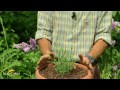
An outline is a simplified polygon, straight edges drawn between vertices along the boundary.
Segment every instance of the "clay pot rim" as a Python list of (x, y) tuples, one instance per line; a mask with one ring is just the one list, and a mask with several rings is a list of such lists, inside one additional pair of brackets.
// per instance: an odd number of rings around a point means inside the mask
[[(84, 70), (87, 71), (88, 74), (86, 76), (80, 79), (93, 79), (93, 75), (89, 69), (84, 65), (77, 63), (74, 64), (74, 65), (79, 67)], [(35, 73), (36, 79), (48, 79), (44, 77), (39, 73), (39, 69), (36, 68), (36, 72)]]

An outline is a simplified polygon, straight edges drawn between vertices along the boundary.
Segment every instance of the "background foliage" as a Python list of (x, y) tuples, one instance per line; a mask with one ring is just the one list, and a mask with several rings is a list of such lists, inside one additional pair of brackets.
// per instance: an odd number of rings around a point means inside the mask
[[(35, 51), (25, 52), (21, 50), (13, 48), (13, 44), (17, 44), (23, 42), (29, 43), (28, 42), (28, 40), (35, 37), (36, 28), (37, 24), (37, 11), (0, 11), (0, 78), (3, 79), (5, 78), (10, 79), (34, 79), (35, 77), (34, 72), (35, 74), (35, 70), (36, 64), (38, 60), (41, 55), (38, 45)], [(116, 40), (116, 43), (113, 48), (111, 45), (107, 50), (106, 48), (105, 52), (98, 58), (100, 63), (99, 64), (100, 71), (102, 79), (120, 79), (120, 57), (120, 33), (116, 32), (119, 30), (115, 28), (112, 32), (112, 39), (115, 40)], [(113, 20), (118, 22), (119, 24), (120, 18), (120, 11), (113, 11)], [(113, 72), (113, 68), (116, 64), (117, 69), (114, 71)], [(117, 26), (118, 28), (120, 27), (118, 26)]]
[(120, 21), (120, 11), (113, 11), (113, 17), (115, 21)]
[[(2, 17), (5, 28), (6, 26), (9, 30), (8, 29), (8, 33), (12, 33), (10, 34), (12, 37), (13, 29), (15, 31), (13, 32), (19, 36), (19, 39), (17, 41), (19, 42), (26, 41), (31, 37), (35, 38), (34, 37), (36, 29), (37, 21), (37, 11), (0, 11), (0, 16)], [(11, 28), (12, 30), (10, 30)]]

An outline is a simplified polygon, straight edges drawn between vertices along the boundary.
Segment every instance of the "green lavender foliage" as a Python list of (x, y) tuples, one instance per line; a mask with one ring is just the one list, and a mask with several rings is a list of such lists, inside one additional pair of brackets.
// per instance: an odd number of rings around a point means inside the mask
[(66, 50), (60, 49), (56, 52), (58, 52), (57, 55), (58, 53), (57, 58), (56, 57), (54, 61), (53, 59), (53, 63), (55, 64), (56, 68), (55, 69), (58, 74), (63, 75), (69, 73), (73, 68), (74, 61), (73, 56), (66, 53)]

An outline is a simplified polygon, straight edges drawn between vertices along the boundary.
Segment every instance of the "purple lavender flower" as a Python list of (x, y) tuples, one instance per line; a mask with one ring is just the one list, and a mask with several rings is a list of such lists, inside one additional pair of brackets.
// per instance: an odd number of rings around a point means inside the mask
[(32, 45), (31, 49), (34, 50), (35, 50), (37, 45), (36, 44), (36, 40), (31, 38), (30, 38), (29, 42), (31, 46)]
[(14, 44), (14, 48), (20, 49), (24, 51), (24, 52), (28, 52), (32, 49), (33, 50), (35, 50), (37, 46), (36, 44), (36, 40), (31, 38), (30, 39), (29, 41), (30, 45), (24, 42), (23, 42), (19, 44)]
[(30, 47), (26, 47), (24, 48), (23, 49), (24, 52), (29, 52), (30, 51)]
[(30, 39), (29, 41), (30, 45), (36, 45), (36, 40), (31, 38)]
[(116, 42), (114, 39), (112, 42), (112, 43), (113, 48)]
[(27, 43), (23, 42), (19, 44), (14, 44), (14, 48), (22, 49), (29, 46)]
[(115, 27), (116, 26), (120, 26), (120, 22), (116, 21), (113, 21), (112, 24), (112, 31)]
[(22, 45), (20, 44), (14, 44), (13, 47), (18, 49), (22, 49)]
[(26, 43), (24, 42), (23, 42), (21, 44), (23, 48), (28, 47), (30, 46)]
[(113, 22), (112, 25), (112, 31), (115, 27), (115, 24)]
[(14, 48), (20, 49), (24, 51), (25, 52), (27, 52), (31, 50), (29, 49), (33, 46), (26, 44), (28, 43), (23, 42), (19, 44), (14, 44)]
[(116, 21), (114, 22), (113, 22), (115, 26), (120, 25), (120, 22)]

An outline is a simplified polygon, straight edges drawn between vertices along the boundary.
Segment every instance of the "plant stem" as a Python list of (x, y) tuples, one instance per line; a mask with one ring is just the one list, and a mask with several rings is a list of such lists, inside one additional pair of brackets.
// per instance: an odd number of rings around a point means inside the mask
[(3, 29), (5, 42), (6, 42), (7, 49), (8, 49), (8, 45), (6, 37), (6, 32), (5, 28), (3, 24), (2, 18), (0, 17), (1, 24)]

